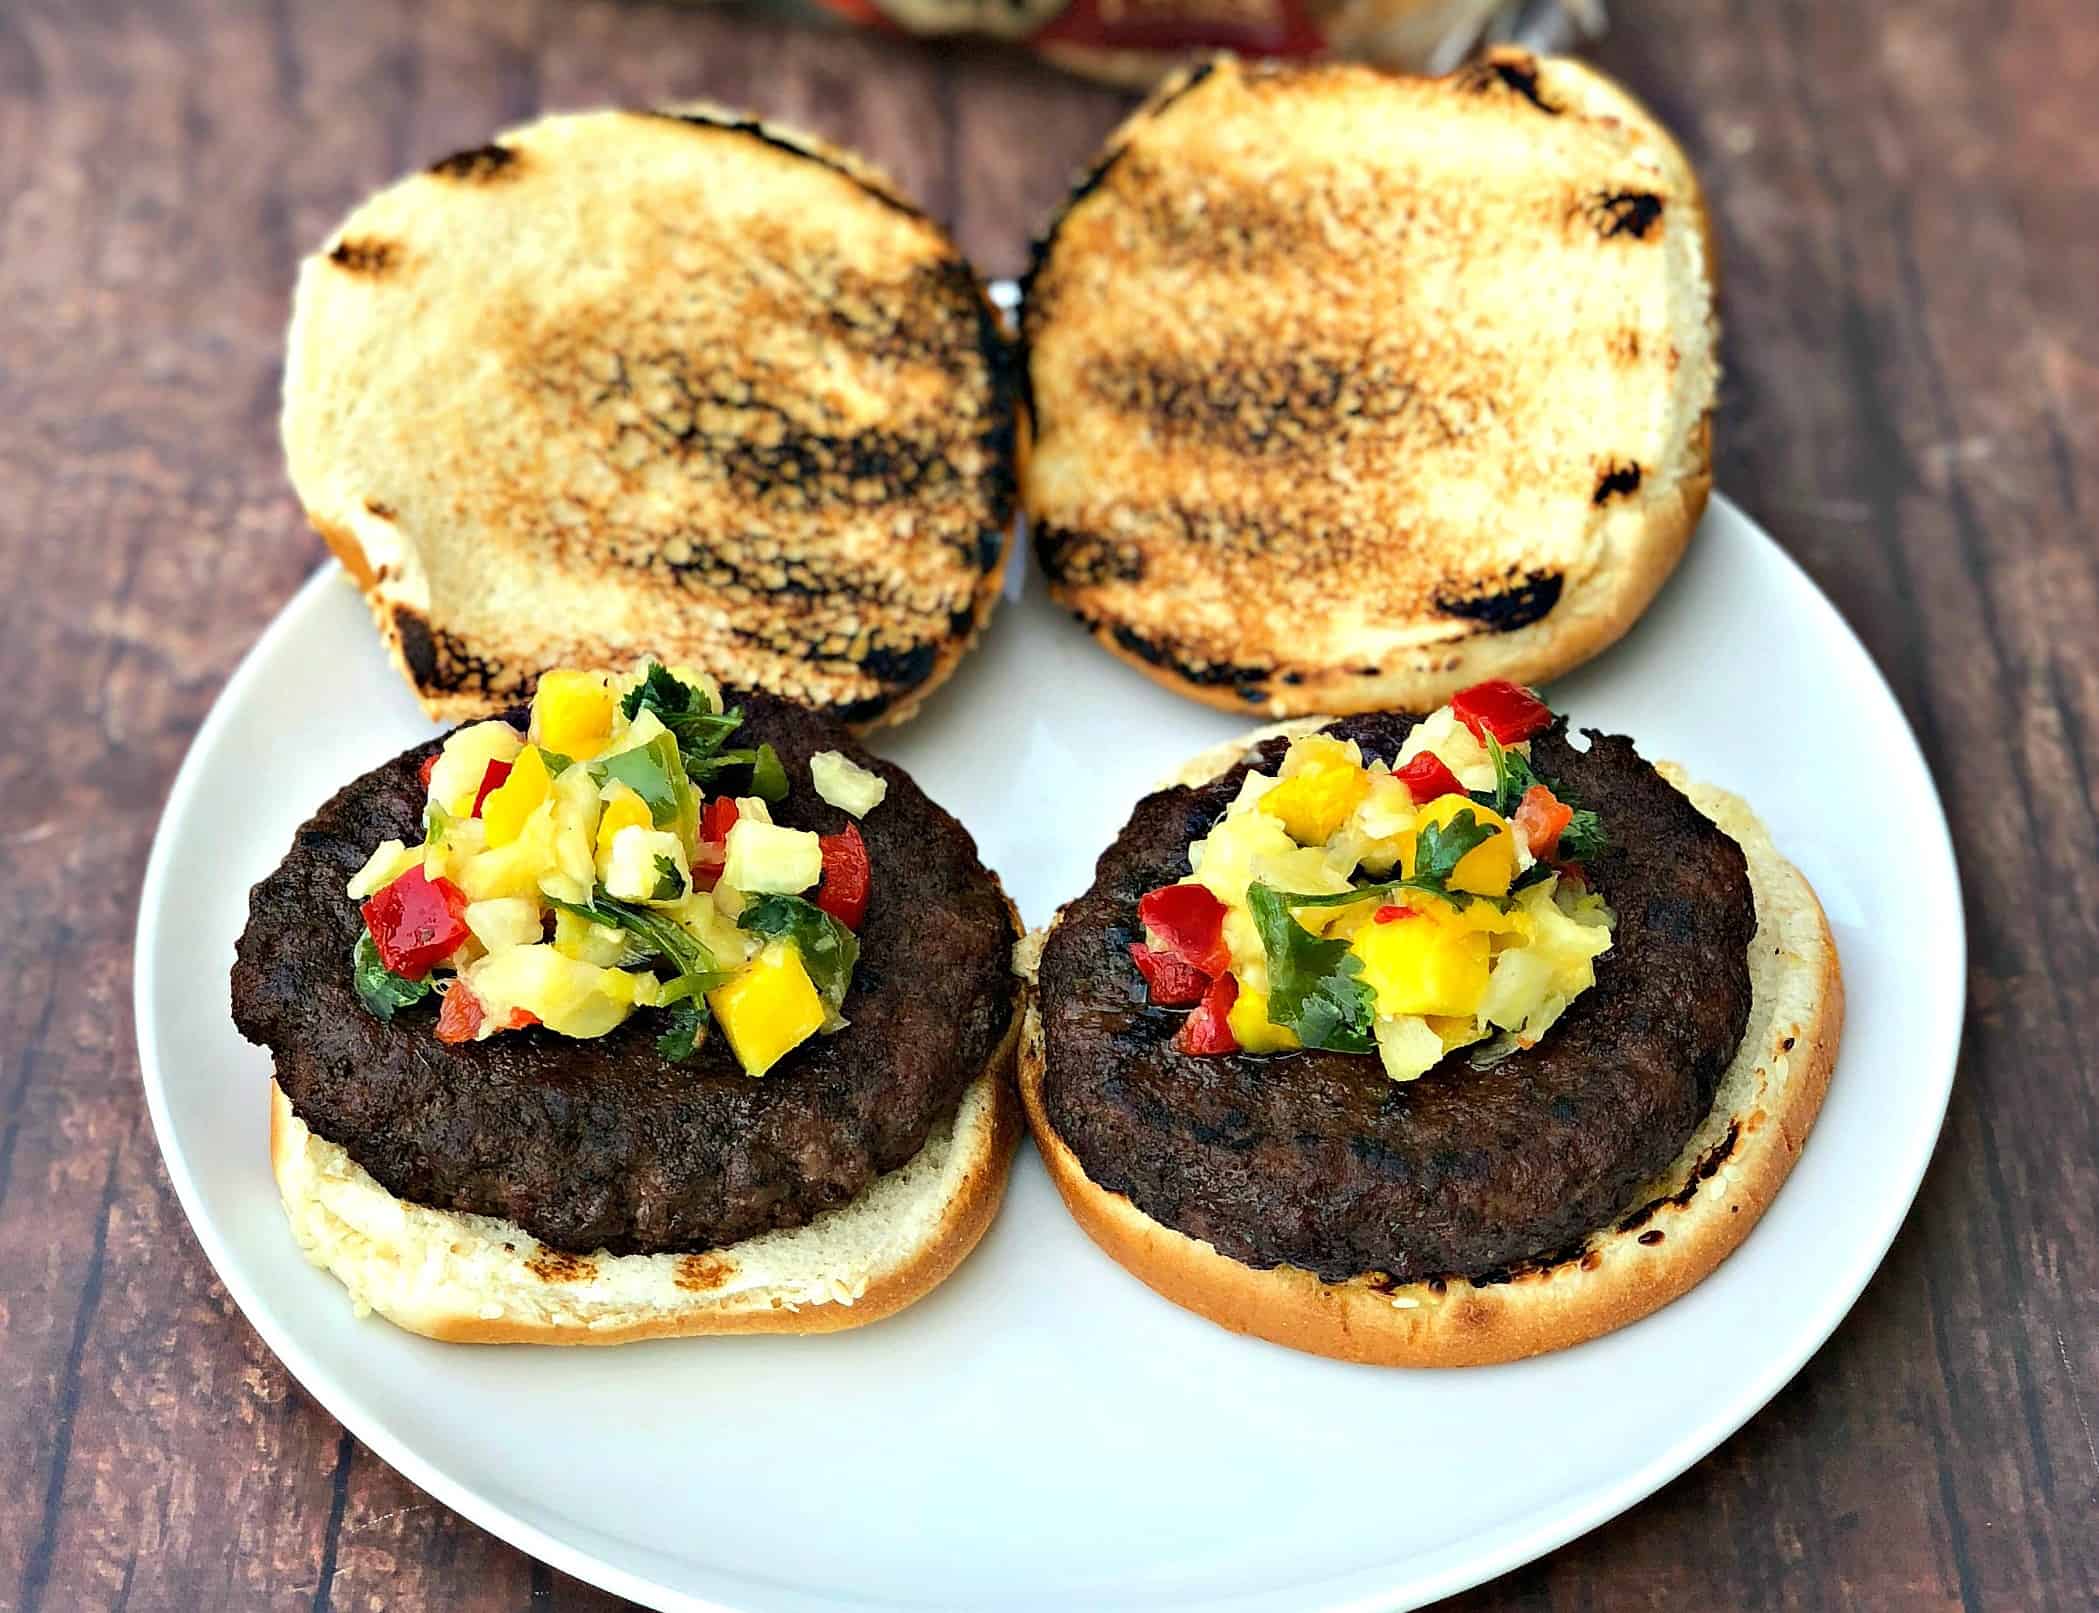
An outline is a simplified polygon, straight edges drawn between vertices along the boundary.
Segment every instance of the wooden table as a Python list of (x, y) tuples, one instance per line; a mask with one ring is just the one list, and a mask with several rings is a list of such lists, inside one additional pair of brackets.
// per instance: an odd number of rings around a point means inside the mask
[[(481, 1533), (397, 1477), (307, 1400), (228, 1302), (176, 1208), (143, 1112), (129, 1014), (130, 933), (149, 838), (174, 769), (235, 660), (323, 553), (293, 510), (275, 436), (282, 317), (295, 259), (368, 187), (545, 107), (711, 94), (825, 130), (891, 164), (990, 272), (1006, 272), (1124, 99), (994, 52), (953, 53), (610, 0), (382, 4), (6, 0), (0, 26), (0, 674), (18, 735), (3, 754), (0, 1038), (0, 1609), (602, 1609), (616, 1604)], [(1629, 0), (1603, 55), (1684, 136), (1712, 191), (1724, 248), (1728, 316), (1719, 482), (1785, 543), (1856, 624), (1890, 676), (1940, 776), (1969, 881), (1972, 1013), (1949, 1125), (1920, 1201), (1886, 1266), (1827, 1349), (1748, 1428), (1655, 1498), (1577, 1544), (1461, 1600), (1467, 1608), (2089, 1607), (2099, 1601), (2099, 1120), (2088, 1026), (2099, 1022), (2099, 549), (2099, 164), (2099, 35), (2086, 0), (1981, 7), (1950, 0)], [(1910, 804), (1878, 805), (1899, 845)]]

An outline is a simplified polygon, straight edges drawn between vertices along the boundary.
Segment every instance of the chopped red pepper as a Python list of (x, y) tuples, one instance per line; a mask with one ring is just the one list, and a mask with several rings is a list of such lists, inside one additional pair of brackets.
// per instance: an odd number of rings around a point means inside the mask
[(694, 889), (711, 892), (718, 884), (725, 865), (725, 842), (739, 815), (734, 798), (723, 796), (707, 802), (700, 813), (697, 851), (692, 867)]
[(1548, 727), (1553, 719), (1550, 709), (1532, 690), (1503, 678), (1477, 684), (1456, 694), (1451, 702), (1454, 715), (1481, 740), (1490, 732), (1502, 745), (1524, 742)]
[(444, 993), (435, 1032), (438, 1041), (449, 1043), (459, 1043), (475, 1039), (485, 1019), (484, 1010), (479, 1000), (464, 981), (456, 981)]
[(1572, 819), (1573, 809), (1557, 799), (1548, 787), (1535, 783), (1525, 793), (1511, 821), (1524, 835), (1532, 855), (1539, 860), (1548, 860), (1552, 857), (1561, 834)]
[(1239, 1051), (1239, 1044), (1229, 1024), (1229, 1015), (1238, 995), (1237, 978), (1227, 973), (1218, 976), (1211, 984), (1200, 1002), (1185, 1019), (1174, 1037), (1172, 1046), (1180, 1052), (1197, 1055), (1217, 1055)]
[(470, 934), (462, 916), (468, 900), (460, 888), (447, 879), (429, 880), (418, 863), (367, 899), (362, 906), (362, 915), (382, 962), (391, 972), (411, 980), (424, 978), (432, 966), (458, 949)]
[(1416, 805), (1422, 805), (1446, 795), (1465, 793), (1462, 783), (1445, 763), (1433, 753), (1425, 751), (1394, 771), (1394, 776), (1404, 784)]
[(1191, 1006), (1200, 1002), (1209, 983), (1201, 972), (1178, 958), (1155, 952), (1141, 942), (1130, 944), (1130, 955), (1148, 987), (1150, 1000), (1154, 1005), (1166, 1007)]
[(1373, 915), (1373, 922), (1382, 924), (1414, 919), (1421, 916), (1417, 910), (1403, 905), (1386, 904), (1379, 907)]
[(526, 1029), (543, 1023), (539, 1017), (529, 1010), (520, 1007), (512, 1009), (506, 1018), (503, 1028), (511, 1030)]
[(475, 818), (481, 817), (483, 805), (489, 794), (504, 783), (512, 772), (513, 763), (490, 759), (485, 769), (483, 777), (478, 787), (470, 815)]
[(1147, 893), (1139, 902), (1139, 919), (1158, 940), (1158, 949), (1213, 978), (1221, 975), (1230, 967), (1230, 953), (1221, 931), (1227, 911), (1223, 902), (1200, 884), (1186, 883), (1165, 886)]
[(427, 791), (430, 785), (431, 778), (440, 753), (434, 752), (423, 759), (419, 766), (418, 775), (423, 787)]
[(865, 846), (856, 825), (849, 822), (839, 834), (819, 836), (823, 867), (822, 880), (814, 904), (856, 932), (865, 916), (871, 882), (871, 869)]

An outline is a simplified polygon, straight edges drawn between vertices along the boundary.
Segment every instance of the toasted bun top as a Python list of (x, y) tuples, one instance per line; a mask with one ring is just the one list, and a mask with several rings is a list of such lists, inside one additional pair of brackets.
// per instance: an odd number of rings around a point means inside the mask
[(813, 141), (708, 109), (551, 116), (436, 164), (364, 202), (301, 271), (290, 336), (283, 427), (290, 474), (311, 518), (365, 586), (389, 645), (432, 714), (459, 717), (512, 704), (552, 664), (621, 665), (646, 652), (867, 723), (905, 712), (957, 659), (994, 600), (1012, 502), (1010, 365), (973, 271), (946, 235), (871, 167)]
[(1693, 174), (1671, 140), (1624, 91), (1580, 64), (1503, 50), (1444, 79), (1409, 78), (1345, 63), (1281, 69), (1220, 61), (1169, 84), (1121, 129), (1037, 251), (1022, 327), (1033, 434), (1023, 497), (1059, 595), (1115, 644), (1191, 685), (1280, 711), (1432, 704), (1450, 691), (1394, 674), (1447, 667), (1467, 679), (1510, 669), (1459, 663), (1472, 642), (1537, 627), (1542, 651), (1517, 670), (1541, 678), (1602, 646), (1647, 602), (1701, 507), (1716, 369), (1704, 208)]

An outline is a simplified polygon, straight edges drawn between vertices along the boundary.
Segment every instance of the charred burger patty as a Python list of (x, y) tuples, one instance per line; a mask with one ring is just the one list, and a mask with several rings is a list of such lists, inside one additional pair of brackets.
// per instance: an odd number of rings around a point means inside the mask
[[(1558, 724), (1533, 742), (1536, 774), (1598, 814), (1613, 842), (1587, 873), (1618, 916), (1612, 949), (1596, 963), (1596, 978), (1537, 1046), (1475, 1071), (1461, 1049), (1417, 1082), (1392, 1082), (1373, 1057), (1306, 1050), (1279, 1056), (1189, 1056), (1169, 1046), (1183, 1015), (1153, 1007), (1127, 949), (1140, 936), (1138, 899), (1187, 873), (1188, 848), (1232, 802), (1249, 767), (1241, 764), (1200, 789), (1174, 788), (1148, 796), (1099, 862), (1093, 887), (1063, 912), (1040, 964), (1047, 1117), (1096, 1185), (1125, 1194), (1146, 1214), (1254, 1268), (1294, 1265), (1332, 1282), (1381, 1271), (1402, 1282), (1441, 1276), (1481, 1277), (1562, 1251), (1621, 1211), (1637, 1186), (1676, 1157), (1705, 1113), (1745, 1031), (1751, 991), (1746, 953), (1757, 923), (1743, 852), (1620, 738), (1592, 734), (1578, 750)], [(1411, 718), (1380, 714), (1340, 720), (1326, 731), (1390, 758), (1413, 726)], [(1251, 765), (1274, 771), (1286, 744), (1265, 743)]]
[[(536, 1029), (450, 1045), (432, 1039), (428, 1003), (383, 1023), (359, 1004), (348, 960), (364, 924), (344, 886), (382, 839), (420, 837), (425, 791), (417, 768), (438, 742), (417, 748), (349, 784), (300, 829), (284, 863), (254, 889), (233, 975), (233, 1015), (243, 1035), (273, 1051), (277, 1080), (311, 1130), (341, 1147), (393, 1195), (419, 1204), (510, 1219), (553, 1249), (621, 1253), (699, 1252), (813, 1219), (914, 1157), (998, 1048), (1016, 1007), (1011, 910), (964, 827), (924, 796), (904, 773), (862, 752), (839, 724), (767, 696), (742, 697), (747, 742), (769, 741), (797, 779), (816, 750), (839, 750), (888, 780), (887, 799), (860, 826), (879, 885), (862, 925), (846, 1031), (807, 1043), (760, 1080), (744, 1075), (719, 1035), (686, 1062), (670, 1063), (655, 1047), (659, 1027), (640, 1014), (599, 1039), (579, 1040)], [(788, 826), (836, 834), (848, 819), (803, 787), (775, 815)]]

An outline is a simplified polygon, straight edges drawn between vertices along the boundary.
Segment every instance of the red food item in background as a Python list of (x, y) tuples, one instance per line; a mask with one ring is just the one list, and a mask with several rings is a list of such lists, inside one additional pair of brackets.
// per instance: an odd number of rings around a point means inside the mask
[(1217, 1055), (1239, 1051), (1239, 1045), (1227, 1019), (1239, 993), (1236, 977), (1222, 973), (1210, 985), (1199, 1004), (1190, 1012), (1173, 1039), (1173, 1047), (1180, 1052), (1196, 1055)]
[(470, 934), (462, 916), (468, 901), (460, 888), (447, 879), (429, 880), (419, 863), (368, 898), (360, 910), (382, 962), (391, 972), (411, 980), (424, 978), (432, 966), (458, 949)]
[(477, 997), (463, 981), (455, 981), (443, 996), (435, 1033), (439, 1041), (454, 1044), (471, 1040), (476, 1037), (484, 1021), (484, 1010)]
[(513, 763), (491, 759), (486, 766), (483, 777), (478, 787), (470, 815), (474, 818), (481, 818), (483, 805), (489, 794), (505, 782), (513, 770)]
[(1433, 753), (1425, 751), (1394, 771), (1394, 776), (1404, 784), (1416, 805), (1422, 805), (1446, 795), (1466, 793), (1461, 782), (1446, 764)]
[(1540, 784), (1527, 789), (1511, 821), (1524, 835), (1532, 855), (1541, 860), (1551, 859), (1562, 832), (1572, 820), (1573, 809), (1557, 799), (1548, 787)]
[(1222, 975), (1230, 966), (1230, 954), (1221, 932), (1227, 909), (1219, 898), (1199, 884), (1173, 884), (1151, 891), (1140, 899), (1138, 909), (1140, 920), (1158, 939), (1159, 949), (1211, 977)]
[(1150, 1000), (1155, 1006), (1182, 1007), (1195, 1005), (1203, 998), (1209, 983), (1205, 976), (1192, 966), (1177, 958), (1153, 951), (1142, 943), (1132, 943), (1129, 948), (1131, 957), (1147, 984)]
[(539, 1025), (543, 1023), (537, 1015), (526, 1009), (514, 1007), (506, 1017), (503, 1028), (511, 1030), (519, 1030)]
[(1477, 684), (1456, 694), (1451, 702), (1454, 715), (1482, 741), (1489, 732), (1503, 745), (1519, 743), (1546, 729), (1553, 719), (1550, 709), (1532, 690), (1503, 678)]
[(1415, 919), (1421, 916), (1417, 910), (1403, 905), (1387, 904), (1379, 907), (1373, 915), (1374, 922), (1382, 924)]
[(440, 753), (434, 752), (422, 761), (418, 769), (418, 775), (422, 785), (427, 792), (434, 769)]
[(814, 904), (856, 932), (865, 916), (871, 883), (871, 869), (865, 846), (856, 824), (849, 823), (841, 833), (818, 837), (823, 859), (822, 879)]

